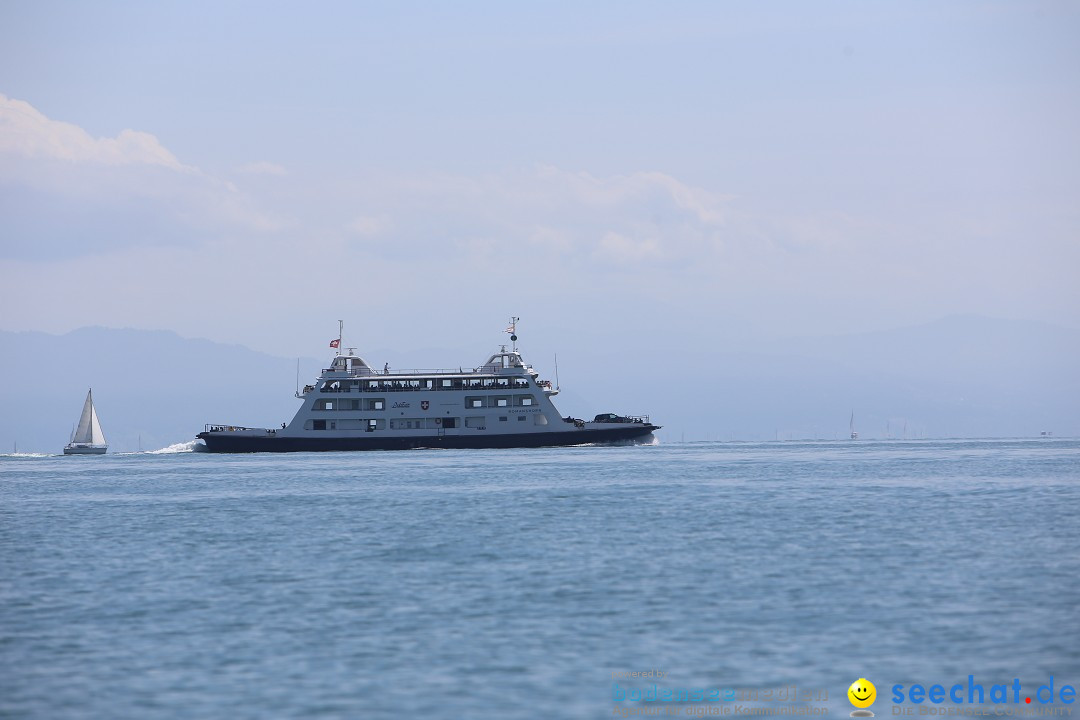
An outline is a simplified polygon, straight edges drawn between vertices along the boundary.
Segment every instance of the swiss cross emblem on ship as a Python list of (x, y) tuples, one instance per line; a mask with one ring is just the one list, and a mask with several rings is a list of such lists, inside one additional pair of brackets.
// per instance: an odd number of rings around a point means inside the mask
[(425, 400), (424, 400), (419, 404), (421, 404), (421, 408), (425, 411), (429, 409), (429, 401)]

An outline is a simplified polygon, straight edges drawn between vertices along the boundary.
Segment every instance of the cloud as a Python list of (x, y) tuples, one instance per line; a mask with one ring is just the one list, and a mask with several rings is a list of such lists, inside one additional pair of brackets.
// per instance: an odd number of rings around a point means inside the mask
[(108, 252), (120, 247), (170, 245), (194, 247), (239, 234), (275, 232), (288, 223), (263, 209), (260, 200), (231, 183), (183, 163), (150, 133), (126, 129), (113, 138), (95, 138), (75, 124), (52, 120), (26, 102), (0, 96), (0, 257), (45, 260), (57, 253), (78, 257)]
[(644, 205), (653, 211), (683, 213), (693, 216), (700, 223), (715, 226), (722, 225), (727, 216), (727, 206), (733, 198), (729, 195), (723, 195), (688, 185), (667, 174), (653, 171), (641, 171), (626, 175), (618, 175), (607, 178), (598, 178), (586, 172), (571, 173), (547, 166), (538, 168), (537, 176), (552, 183), (566, 186), (577, 200), (586, 205), (597, 207), (624, 207), (629, 204)]
[(608, 232), (600, 239), (596, 255), (602, 259), (610, 260), (620, 263), (632, 263), (646, 261), (660, 257), (659, 242), (654, 238), (628, 238), (613, 232)]
[(195, 169), (184, 165), (151, 134), (128, 129), (123, 130), (114, 138), (95, 138), (76, 125), (48, 118), (28, 103), (0, 94), (0, 153), (17, 155), (28, 158), (51, 159), (80, 163), (93, 163), (110, 166), (133, 165), (160, 166), (183, 172), (191, 172)]
[[(1074, 285), (1049, 274), (1042, 259), (1017, 253), (1004, 263), (983, 252), (978, 274), (969, 271), (974, 253), (929, 218), (887, 218), (850, 206), (823, 207), (792, 192), (726, 193), (656, 169), (609, 174), (541, 165), (475, 175), (430, 172), (395, 175), (349, 168), (343, 176), (327, 172), (301, 178), (266, 160), (235, 167), (234, 183), (182, 162), (150, 134), (130, 130), (99, 140), (73, 124), (51, 120), (26, 103), (0, 96), (0, 278), (0, 307), (10, 308), (15, 327), (53, 327), (59, 322), (86, 324), (63, 309), (77, 303), (80, 311), (104, 324), (168, 325), (197, 335), (203, 318), (191, 315), (187, 300), (212, 287), (220, 326), (251, 323), (249, 298), (288, 298), (267, 320), (267, 334), (282, 323), (300, 326), (326, 313), (327, 288), (350, 287), (355, 273), (361, 271), (364, 304), (393, 302), (395, 317), (422, 316), (451, 299), (471, 309), (513, 304), (527, 314), (555, 311), (576, 318), (584, 306), (628, 308), (642, 312), (705, 313), (721, 307), (733, 312), (748, 307), (775, 326), (797, 327), (838, 309), (875, 320), (899, 305), (892, 298), (912, 296), (932, 313), (964, 277), (965, 311), (983, 298), (1020, 303), (1031, 282), (1012, 278), (1040, 272), (1050, 290)], [(1058, 291), (1049, 305), (1075, 304), (1075, 291)], [(1052, 266), (1062, 275), (1076, 263), (1060, 262)], [(296, 275), (298, 267), (318, 268), (318, 273)], [(958, 234), (970, 241), (982, 229)]]
[[(688, 183), (670, 174), (650, 169), (606, 176), (545, 165), (481, 176), (436, 173), (393, 177), (367, 175), (341, 182), (329, 179), (320, 186), (288, 188), (287, 180), (246, 192), (233, 183), (183, 163), (151, 134), (128, 129), (111, 138), (95, 138), (75, 124), (52, 120), (26, 102), (0, 95), (0, 182), (8, 187), (0, 201), (8, 239), (0, 255), (34, 259), (63, 248), (77, 256), (127, 245), (201, 245), (218, 240), (263, 247), (266, 234), (290, 230), (296, 242), (319, 236), (321, 243), (412, 266), (418, 250), (448, 266), (462, 261), (471, 267), (506, 268), (520, 262), (520, 254), (504, 251), (510, 244), (558, 262), (564, 273), (654, 273), (659, 269), (701, 272), (703, 268), (733, 268), (748, 259), (760, 265), (774, 260), (776, 254), (828, 252), (839, 242), (835, 223), (826, 219), (762, 219), (747, 213), (737, 197)], [(234, 168), (241, 175), (289, 178), (284, 166), (259, 160)]]
[(405, 255), (429, 244), (435, 252), (448, 252), (488, 266), (519, 262), (520, 256), (504, 251), (510, 245), (557, 260), (564, 266), (592, 267), (594, 271), (650, 269), (657, 263), (678, 266), (699, 263), (703, 257), (712, 257), (726, 245), (735, 215), (732, 196), (689, 185), (666, 173), (646, 171), (604, 177), (582, 171), (569, 171), (549, 166), (539, 166), (528, 169), (474, 177), (441, 174), (373, 179), (364, 185), (354, 186), (336, 201), (344, 205), (360, 204), (361, 214), (345, 223), (348, 233), (364, 237), (379, 235), (396, 241), (378, 252)]

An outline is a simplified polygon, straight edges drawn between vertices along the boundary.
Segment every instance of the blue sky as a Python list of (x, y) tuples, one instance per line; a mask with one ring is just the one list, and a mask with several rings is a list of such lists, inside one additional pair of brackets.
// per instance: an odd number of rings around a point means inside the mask
[(545, 349), (597, 341), (625, 350), (686, 342), (713, 349), (762, 337), (853, 332), (918, 323), (961, 312), (1080, 325), (1080, 7), (1070, 3), (316, 3), (36, 3), (0, 5), (0, 329), (60, 332), (86, 325), (168, 329), (290, 356), (318, 352), (343, 318), (358, 344), (385, 348), (466, 347), (493, 342), (512, 313)]

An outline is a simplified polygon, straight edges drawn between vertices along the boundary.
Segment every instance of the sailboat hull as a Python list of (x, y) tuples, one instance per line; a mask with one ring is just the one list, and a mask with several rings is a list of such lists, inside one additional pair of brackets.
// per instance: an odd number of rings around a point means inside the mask
[(69, 445), (64, 447), (63, 452), (66, 455), (104, 455), (107, 451), (107, 446), (77, 445)]

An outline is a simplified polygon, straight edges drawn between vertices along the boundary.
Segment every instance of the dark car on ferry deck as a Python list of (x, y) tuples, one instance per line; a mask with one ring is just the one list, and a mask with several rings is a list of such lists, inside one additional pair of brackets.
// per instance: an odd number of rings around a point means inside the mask
[(626, 423), (641, 422), (635, 418), (632, 418), (618, 415), (613, 413), (603, 413), (595, 416), (593, 422), (600, 423)]

